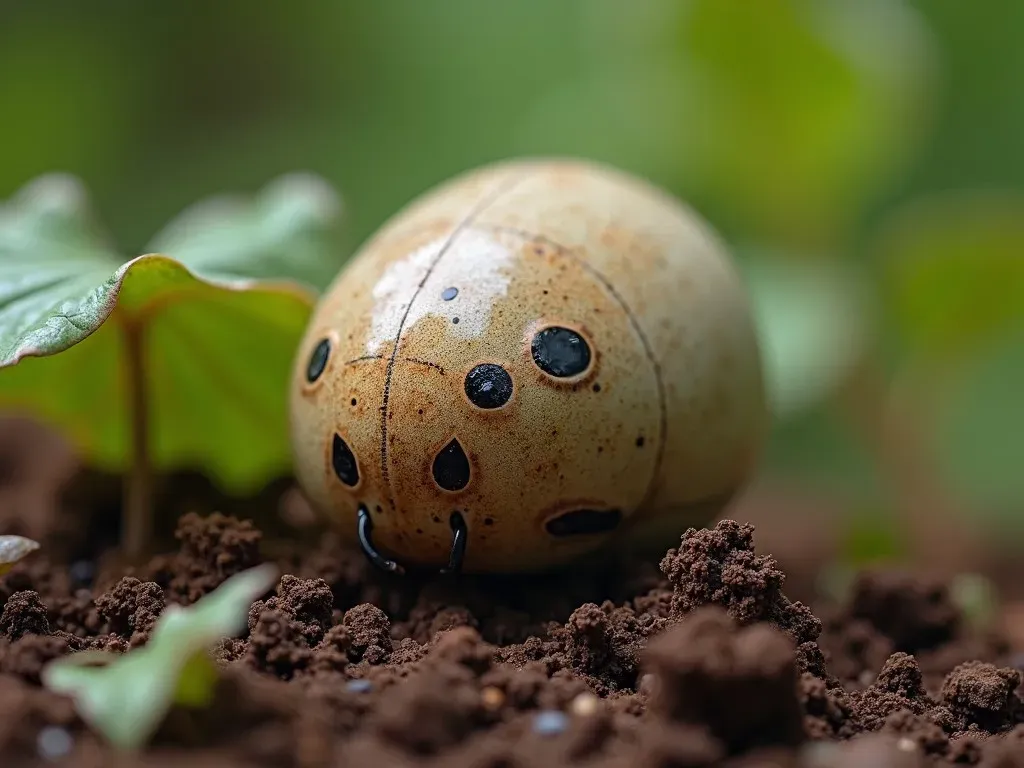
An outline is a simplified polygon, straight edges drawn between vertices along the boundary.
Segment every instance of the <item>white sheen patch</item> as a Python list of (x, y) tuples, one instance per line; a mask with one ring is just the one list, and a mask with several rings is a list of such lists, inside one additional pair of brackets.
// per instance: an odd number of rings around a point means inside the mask
[[(458, 233), (417, 295), (417, 291), (447, 238), (440, 238), (390, 265), (375, 285), (373, 291), (374, 304), (371, 330), (366, 349), (368, 354), (379, 354), (382, 344), (396, 339), (400, 325), (404, 334), (425, 316), (438, 315), (446, 318), (449, 333), (465, 339), (479, 337), (487, 328), (493, 303), (506, 294), (511, 275), (509, 267), (513, 257), (512, 251), (487, 232), (467, 229)], [(448, 287), (458, 288), (458, 294), (452, 301), (444, 301), (441, 294)], [(415, 295), (414, 301), (402, 326), (403, 315)]]

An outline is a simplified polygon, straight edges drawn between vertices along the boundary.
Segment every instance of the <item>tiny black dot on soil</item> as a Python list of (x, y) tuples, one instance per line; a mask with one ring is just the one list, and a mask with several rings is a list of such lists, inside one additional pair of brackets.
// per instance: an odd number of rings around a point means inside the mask
[(645, 438), (643, 436), (639, 436), (636, 440), (636, 446), (639, 447), (643, 447), (645, 442)]
[(459, 317), (455, 316), (457, 317), (453, 317), (452, 321), (454, 324), (458, 324), (459, 322)]

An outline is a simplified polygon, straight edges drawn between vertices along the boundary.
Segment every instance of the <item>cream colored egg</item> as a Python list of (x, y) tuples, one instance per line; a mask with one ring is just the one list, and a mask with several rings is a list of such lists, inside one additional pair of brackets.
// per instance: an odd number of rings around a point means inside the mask
[(745, 289), (721, 243), (698, 216), (661, 190), (613, 168), (577, 160), (527, 160), (498, 163), (460, 176), (421, 196), (385, 224), (351, 260), (319, 302), (297, 356), (290, 405), (296, 475), (311, 503), (355, 542), (361, 525), (365, 548), (405, 567), (459, 567), (468, 572), (532, 570), (557, 565), (623, 536), (668, 534), (671, 545), (688, 526), (708, 523), (749, 476), (759, 453), (767, 421), (759, 351)]

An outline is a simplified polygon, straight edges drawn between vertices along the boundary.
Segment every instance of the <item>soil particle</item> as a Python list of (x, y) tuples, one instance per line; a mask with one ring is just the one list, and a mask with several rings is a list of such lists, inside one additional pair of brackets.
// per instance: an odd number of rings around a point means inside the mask
[(131, 646), (143, 645), (148, 640), (150, 631), (165, 607), (164, 592), (156, 582), (142, 582), (134, 577), (123, 577), (114, 588), (95, 599), (95, 607), (98, 612), (108, 623), (107, 630), (129, 640)]
[(803, 718), (798, 697), (798, 680), (793, 639), (771, 626), (760, 622), (740, 628), (726, 611), (716, 606), (697, 608), (680, 622), (651, 641), (645, 652), (646, 666), (656, 679), (649, 706), (652, 713), (664, 719), (706, 728), (725, 745), (730, 754), (737, 754), (761, 745), (797, 745), (804, 740)]
[(892, 642), (895, 650), (913, 654), (932, 649), (953, 639), (959, 630), (961, 618), (960, 612), (953, 602), (946, 583), (922, 576), (898, 571), (867, 571), (859, 574), (854, 581), (848, 614), (852, 618), (865, 620)]
[(33, 591), (26, 590), (14, 593), (8, 598), (0, 615), (0, 633), (10, 640), (17, 640), (26, 635), (47, 635), (50, 631), (47, 608), (40, 602), (39, 595)]
[(319, 643), (332, 624), (334, 597), (328, 584), (322, 579), (300, 579), (292, 575), (285, 575), (280, 580), (276, 590), (276, 595), (265, 601), (257, 600), (250, 609), (248, 623), (251, 632), (254, 628), (263, 610), (279, 611), (290, 619), (294, 626), (294, 630), (303, 636), (308, 646), (312, 647)]
[(949, 673), (942, 687), (941, 697), (953, 716), (947, 729), (962, 732), (974, 726), (993, 734), (1010, 728), (1024, 711), (1022, 707), (1024, 703), (1015, 693), (1021, 682), (1021, 671), (1009, 668), (998, 668), (991, 664), (975, 661), (962, 663)]
[(262, 533), (251, 520), (243, 520), (219, 513), (202, 516), (192, 512), (183, 515), (179, 520), (175, 535), (181, 546), (173, 557), (156, 557), (145, 571), (149, 580), (154, 581), (167, 590), (171, 602), (188, 605), (210, 592), (231, 576), (259, 564), (261, 560), (260, 547)]

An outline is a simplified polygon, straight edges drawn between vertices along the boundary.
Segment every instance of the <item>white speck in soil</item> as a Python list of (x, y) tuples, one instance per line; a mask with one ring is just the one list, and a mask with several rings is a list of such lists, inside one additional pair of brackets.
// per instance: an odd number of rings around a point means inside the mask
[(562, 711), (545, 711), (537, 714), (533, 722), (533, 731), (543, 736), (552, 736), (557, 735), (565, 731), (568, 725), (568, 718)]
[(51, 761), (56, 761), (68, 755), (74, 746), (74, 740), (71, 734), (64, 728), (53, 726), (49, 726), (42, 729), (37, 736), (37, 752), (41, 758)]
[(372, 688), (372, 684), (370, 681), (363, 679), (355, 679), (349, 681), (346, 685), (347, 690), (357, 693), (364, 693), (369, 692)]

